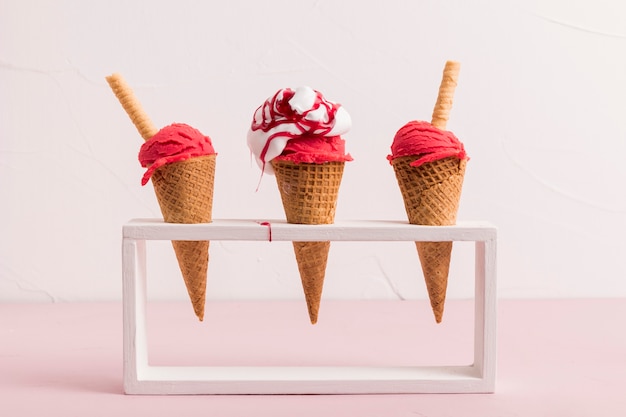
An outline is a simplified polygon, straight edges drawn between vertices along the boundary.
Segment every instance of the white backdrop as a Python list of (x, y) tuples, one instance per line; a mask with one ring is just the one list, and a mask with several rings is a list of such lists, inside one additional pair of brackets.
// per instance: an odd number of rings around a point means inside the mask
[[(567, 297), (626, 296), (625, 244), (626, 204), (626, 3), (608, 0), (486, 1), (234, 1), (56, 1), (2, 0), (0, 8), (0, 295), (0, 302), (120, 300), (121, 296), (121, 226), (132, 217), (161, 217), (151, 186), (141, 187), (137, 153), (142, 141), (103, 79), (112, 72), (123, 73), (157, 126), (178, 122), (189, 123), (211, 137), (218, 154), (213, 218), (284, 218), (273, 177), (264, 177), (259, 192), (255, 191), (260, 172), (251, 160), (244, 140), (254, 109), (279, 88), (309, 85), (344, 105), (353, 117), (353, 129), (344, 137), (355, 160), (346, 166), (336, 219), (407, 219), (392, 169), (385, 159), (395, 131), (411, 119), (430, 119), (444, 62), (450, 58), (463, 63), (449, 127), (464, 142), (470, 157), (458, 219), (488, 220), (499, 226), (499, 296), (504, 297)], [(425, 293), (414, 244), (344, 243), (332, 245), (324, 297), (421, 298)], [(281, 243), (212, 242), (208, 297), (213, 298), (302, 297), (291, 246)], [(150, 246), (151, 293), (156, 299), (186, 297), (170, 246), (156, 243)], [(471, 246), (459, 244), (454, 251), (449, 297), (471, 296)]]

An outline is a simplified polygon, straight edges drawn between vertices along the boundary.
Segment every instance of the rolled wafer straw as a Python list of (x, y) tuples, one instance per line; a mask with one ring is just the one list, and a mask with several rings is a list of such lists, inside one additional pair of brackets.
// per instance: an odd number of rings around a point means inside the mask
[(442, 130), (445, 130), (453, 102), (453, 97), (458, 80), (458, 76), (460, 69), (460, 63), (453, 61), (447, 61), (445, 65), (436, 103), (433, 112), (431, 122), (432, 125)]
[(142, 137), (146, 141), (155, 135), (158, 131), (134, 94), (134, 92), (119, 73), (115, 73), (105, 77), (110, 87)]

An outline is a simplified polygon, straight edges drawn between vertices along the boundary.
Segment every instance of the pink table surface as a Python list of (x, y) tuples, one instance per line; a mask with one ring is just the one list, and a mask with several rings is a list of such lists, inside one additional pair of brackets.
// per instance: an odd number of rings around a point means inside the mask
[[(0, 416), (250, 416), (511, 416), (626, 416), (626, 299), (581, 300), (500, 300), (498, 306), (498, 370), (496, 394), (412, 395), (142, 396), (123, 395), (122, 387), (122, 303), (0, 304)], [(434, 325), (427, 303), (420, 301), (323, 301), (318, 325), (308, 325), (304, 302), (210, 302), (204, 323), (197, 323), (187, 303), (149, 303), (149, 342), (152, 364), (189, 365), (348, 365), (467, 364), (471, 357), (472, 324), (472, 301), (448, 301), (443, 325)]]

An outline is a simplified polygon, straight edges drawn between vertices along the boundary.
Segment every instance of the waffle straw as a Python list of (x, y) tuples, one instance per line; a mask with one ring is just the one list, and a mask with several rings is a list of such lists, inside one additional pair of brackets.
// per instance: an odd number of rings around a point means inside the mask
[(158, 131), (136, 97), (133, 91), (120, 74), (116, 73), (106, 77), (107, 82), (120, 103), (144, 140), (148, 140), (155, 135)]

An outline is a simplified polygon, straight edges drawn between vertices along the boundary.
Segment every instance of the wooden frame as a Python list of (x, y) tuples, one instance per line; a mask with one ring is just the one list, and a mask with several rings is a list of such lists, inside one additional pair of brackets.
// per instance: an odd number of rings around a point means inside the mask
[[(387, 393), (489, 393), (495, 390), (496, 328), (496, 228), (487, 222), (460, 222), (454, 226), (418, 226), (396, 221), (344, 221), (329, 225), (297, 225), (278, 220), (263, 222), (251, 220), (215, 220), (210, 224), (169, 224), (157, 219), (135, 219), (123, 225), (123, 327), (124, 389), (127, 394), (364, 394)], [(181, 366), (150, 366), (148, 362), (148, 349), (146, 333), (147, 278), (146, 269), (146, 240), (202, 240), (263, 241), (269, 239), (270, 228), (272, 241), (475, 241), (474, 362), (469, 366), (414, 366), (396, 367), (338, 366), (316, 367), (217, 366), (207, 367)]]

